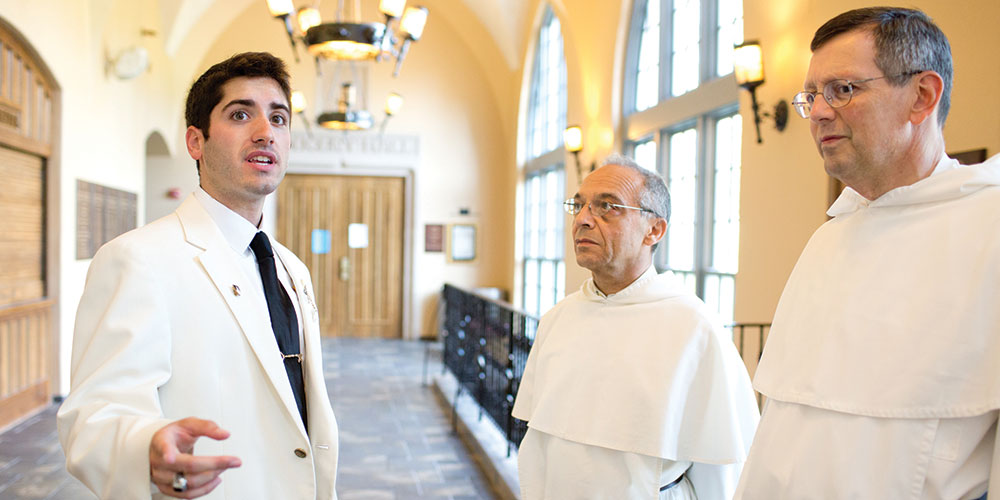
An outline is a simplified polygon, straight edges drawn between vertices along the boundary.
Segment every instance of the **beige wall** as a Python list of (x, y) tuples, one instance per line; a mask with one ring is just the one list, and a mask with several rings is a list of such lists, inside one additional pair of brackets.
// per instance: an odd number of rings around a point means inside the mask
[[(388, 92), (395, 91), (406, 97), (403, 111), (387, 124), (387, 133), (419, 136), (420, 140), (420, 160), (414, 171), (413, 279), (413, 296), (408, 298), (413, 316), (403, 335), (410, 337), (434, 334), (433, 317), (441, 287), (446, 282), (465, 287), (490, 286), (510, 290), (512, 286), (512, 253), (514, 176), (510, 167), (512, 156), (504, 141), (503, 119), (489, 75), (452, 25), (448, 16), (431, 15), (423, 38), (411, 48), (398, 78), (391, 78), (392, 64), (386, 63), (371, 68), (369, 105), (377, 121), (381, 119), (381, 104)], [(318, 102), (317, 87), (313, 60), (303, 56), (301, 63), (295, 64), (287, 40), (278, 23), (262, 12), (259, 5), (251, 4), (224, 29), (206, 52), (198, 71), (238, 51), (269, 50), (289, 61), (293, 87), (302, 89), (310, 103)], [(444, 253), (424, 253), (424, 224), (475, 223), (478, 228), (478, 257), (473, 263), (456, 263), (447, 261)], [(320, 8), (325, 18), (335, 18), (335, 3), (327, 2)], [(375, 18), (375, 3), (368, 1), (366, 18)], [(463, 207), (470, 209), (470, 216), (461, 216), (458, 210)], [(472, 18), (459, 18), (458, 22), (474, 22)]]
[[(744, 120), (743, 164), (741, 194), (740, 270), (736, 283), (736, 320), (743, 322), (769, 322), (786, 279), (811, 233), (826, 220), (828, 179), (809, 133), (807, 121), (792, 115), (788, 128), (781, 134), (762, 124), (763, 145), (755, 143), (748, 98), (745, 94), (740, 102)], [(945, 129), (947, 148), (950, 152), (986, 147), (990, 155), (1000, 152), (1000, 95), (996, 91), (1000, 68), (993, 53), (1000, 45), (1000, 33), (996, 30), (995, 21), (1000, 18), (1000, 2), (989, 0), (914, 0), (906, 4), (926, 11), (951, 40), (955, 71), (952, 107)], [(814, 32), (821, 24), (841, 11), (873, 4), (854, 0), (844, 3), (833, 3), (816, 0), (770, 0), (762, 3), (745, 3), (745, 35), (747, 39), (759, 39), (763, 44), (767, 81), (757, 92), (762, 104), (773, 105), (780, 98), (788, 99), (801, 88), (810, 57), (808, 46)]]
[[(431, 333), (434, 298), (442, 283), (512, 289), (517, 267), (515, 217), (520, 164), (519, 133), (524, 117), (531, 51), (543, 1), (523, 0), (509, 7), (482, 7), (477, 1), (425, 0), (432, 12), (424, 38), (411, 51), (399, 79), (391, 80), (386, 66), (372, 73), (373, 96), (395, 89), (407, 98), (403, 112), (389, 124), (389, 133), (420, 135), (422, 156), (415, 170), (413, 261), (410, 334)], [(291, 61), (286, 37), (258, 0), (221, 0), (186, 3), (178, 10), (165, 0), (0, 0), (0, 16), (20, 30), (49, 66), (62, 90), (61, 149), (62, 235), (57, 245), (61, 256), (61, 393), (68, 389), (68, 361), (73, 320), (89, 262), (74, 260), (75, 180), (83, 179), (139, 193), (139, 207), (146, 206), (146, 190), (158, 192), (146, 177), (145, 139), (154, 131), (163, 135), (174, 155), (156, 162), (191, 171), (183, 144), (182, 101), (192, 78), (212, 63), (239, 50), (269, 50)], [(784, 134), (764, 127), (764, 145), (755, 144), (746, 95), (740, 96), (744, 120), (741, 263), (737, 284), (736, 320), (769, 322), (784, 282), (809, 234), (825, 220), (827, 180), (808, 134), (806, 122), (793, 118)], [(568, 74), (568, 121), (584, 127), (585, 149), (580, 158), (589, 163), (621, 147), (621, 89), (625, 41), (632, 1), (555, 0), (551, 4), (563, 27)], [(990, 0), (912, 1), (935, 17), (952, 40), (957, 68), (952, 114), (945, 132), (950, 151), (984, 147), (994, 154), (1000, 147), (1000, 95), (994, 89), (1000, 78), (1000, 66), (991, 62), (1000, 37), (992, 24), (1000, 15), (1000, 4)], [(758, 93), (765, 106), (800, 89), (809, 55), (807, 46), (813, 30), (838, 10), (862, 5), (861, 1), (835, 5), (817, 0), (763, 0), (746, 4), (745, 36), (763, 41), (768, 81)], [(423, 253), (424, 223), (475, 222), (479, 228), (480, 257), (474, 264), (448, 264), (443, 255)], [(105, 55), (139, 43), (151, 50), (151, 70), (125, 83), (104, 75)], [(292, 66), (296, 86), (314, 87), (310, 61)], [(567, 290), (574, 290), (588, 273), (577, 267), (570, 252), (567, 261)], [(207, 11), (187, 30), (169, 31), (182, 19), (203, 3)], [(577, 186), (571, 157), (566, 157), (568, 196)], [(139, 26), (159, 31), (158, 38), (140, 38)], [(493, 21), (497, 12), (515, 14), (516, 20)], [(458, 216), (459, 206), (472, 209), (472, 216)], [(336, 2), (324, 2), (324, 12), (330, 16)]]
[[(756, 144), (748, 93), (740, 92), (740, 106), (744, 121), (743, 162), (741, 196), (740, 270), (736, 282), (736, 322), (770, 322), (783, 286), (798, 256), (813, 231), (826, 220), (828, 178), (809, 135), (807, 122), (793, 115), (786, 130), (780, 133), (767, 123), (762, 124), (763, 144)], [(549, 2), (562, 24), (568, 77), (568, 123), (583, 126), (585, 149), (580, 158), (588, 163), (622, 147), (621, 102), (625, 45), (632, 8), (632, 1), (556, 0)], [(1000, 46), (1000, 35), (992, 25), (1000, 15), (1000, 3), (987, 0), (917, 0), (910, 4), (929, 13), (951, 39), (956, 71), (952, 109), (945, 132), (949, 152), (986, 147), (990, 155), (1000, 151), (1000, 95), (994, 89), (1000, 78), (1000, 65), (993, 64), (990, 51)], [(800, 90), (810, 54), (808, 46), (815, 29), (840, 11), (873, 4), (859, 1), (840, 5), (816, 0), (767, 0), (745, 3), (745, 38), (762, 40), (768, 82), (757, 91), (763, 107), (771, 106)], [(527, 93), (535, 32), (545, 2), (534, 0), (521, 30), (525, 69), (519, 78), (522, 92)], [(567, 292), (575, 289), (590, 273), (574, 264), (571, 241), (567, 235)], [(576, 183), (573, 159), (567, 155), (567, 196), (575, 191)], [(526, 99), (518, 101), (522, 128)]]
[[(155, 0), (91, 0), (39, 0), (30, 3), (0, 0), (0, 14), (26, 37), (52, 71), (62, 91), (62, 191), (61, 286), (60, 376), (53, 389), (60, 394), (68, 391), (69, 359), (75, 314), (89, 261), (75, 261), (75, 180), (83, 179), (138, 193), (141, 222), (148, 192), (160, 192), (155, 184), (167, 181), (145, 178), (146, 167), (189, 171), (193, 168), (183, 144), (182, 101), (192, 78), (207, 66), (235, 52), (246, 50), (270, 50), (291, 61), (287, 39), (259, 2), (218, 0), (206, 11), (214, 17), (198, 21), (186, 37), (176, 41), (172, 57), (165, 50), (167, 30), (158, 16), (164, 11)], [(387, 63), (371, 76), (374, 93), (383, 95), (390, 88), (407, 96), (405, 110), (388, 125), (391, 133), (420, 135), (422, 155), (415, 175), (413, 289), (410, 334), (434, 333), (429, 313), (444, 281), (468, 287), (489, 285), (511, 290), (514, 178), (511, 125), (517, 110), (500, 106), (497, 95), (517, 96), (509, 67), (483, 65), (499, 52), (470, 10), (456, 10), (432, 16), (423, 39), (411, 50), (400, 79), (390, 82)], [(479, 257), (474, 264), (447, 263), (442, 254), (424, 254), (422, 236), (424, 223), (474, 222), (479, 225)], [(136, 43), (150, 49), (151, 70), (136, 79), (123, 82), (104, 75), (104, 56)], [(155, 130), (163, 135), (174, 155), (149, 159), (145, 156), (145, 139)], [(292, 66), (293, 80), (312, 83), (311, 62)], [(139, 26), (158, 31), (156, 38), (140, 38)], [(444, 11), (451, 2), (427, 3), (433, 10)], [(226, 18), (216, 15), (226, 7), (239, 7)], [(458, 216), (459, 207), (471, 208), (471, 216)]]
[(142, 43), (138, 26), (159, 29), (157, 18), (148, 15), (151, 0), (123, 1), (72, 1), (42, 0), (34, 1), (0, 0), (0, 15), (22, 33), (52, 72), (62, 92), (61, 142), (58, 146), (61, 158), (61, 177), (59, 181), (62, 201), (60, 213), (62, 236), (57, 243), (60, 256), (61, 280), (59, 289), (60, 315), (59, 376), (53, 383), (55, 392), (64, 392), (68, 389), (70, 341), (77, 303), (82, 291), (88, 260), (77, 261), (75, 257), (75, 180), (82, 179), (137, 193), (141, 221), (144, 201), (145, 138), (154, 129), (166, 129), (164, 121), (166, 101), (156, 96), (162, 91), (159, 80), (169, 69), (162, 51), (150, 42), (151, 71), (125, 83), (105, 74), (105, 54), (114, 54), (130, 45)]

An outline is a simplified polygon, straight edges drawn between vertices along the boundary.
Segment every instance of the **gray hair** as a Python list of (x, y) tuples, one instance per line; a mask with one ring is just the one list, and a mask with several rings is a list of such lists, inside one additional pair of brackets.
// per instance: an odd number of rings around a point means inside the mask
[[(606, 157), (599, 166), (615, 165), (627, 168), (639, 174), (643, 180), (643, 184), (638, 206), (654, 212), (654, 217), (663, 218), (668, 224), (671, 211), (670, 196), (666, 183), (662, 176), (657, 172), (644, 168), (632, 159), (622, 154), (614, 153)], [(651, 251), (655, 251), (659, 245), (659, 241), (651, 247)]]
[(838, 35), (861, 29), (870, 29), (874, 40), (876, 65), (886, 76), (889, 83), (896, 86), (901, 86), (908, 81), (913, 72), (932, 70), (939, 74), (943, 81), (942, 93), (938, 107), (938, 125), (943, 127), (950, 108), (950, 96), (953, 80), (953, 67), (950, 45), (947, 38), (937, 25), (926, 14), (919, 10), (893, 7), (868, 7), (845, 12), (829, 20), (817, 30), (811, 43), (811, 51), (816, 50)]
[(614, 165), (621, 166), (633, 170), (643, 178), (643, 187), (639, 201), (640, 207), (653, 211), (655, 216), (664, 219), (669, 222), (671, 211), (670, 195), (665, 181), (661, 175), (655, 171), (644, 168), (632, 159), (622, 154), (614, 153), (606, 157), (599, 166)]

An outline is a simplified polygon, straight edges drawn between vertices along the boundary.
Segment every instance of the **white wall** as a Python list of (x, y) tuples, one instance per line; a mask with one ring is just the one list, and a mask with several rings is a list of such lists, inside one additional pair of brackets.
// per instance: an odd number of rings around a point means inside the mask
[[(286, 39), (279, 24), (270, 18), (261, 2), (217, 0), (184, 36), (171, 34), (172, 58), (165, 49), (168, 30), (159, 17), (164, 11), (156, 0), (39, 0), (31, 2), (0, 0), (0, 15), (22, 32), (52, 71), (62, 92), (61, 151), (62, 234), (58, 242), (62, 275), (60, 282), (60, 375), (54, 386), (55, 393), (67, 392), (72, 328), (89, 261), (75, 259), (75, 182), (79, 178), (139, 194), (139, 220), (144, 222), (147, 205), (153, 218), (168, 210), (172, 202), (159, 199), (166, 187), (177, 186), (186, 192), (194, 187), (193, 166), (183, 145), (182, 103), (191, 80), (211, 64), (241, 50), (269, 50), (291, 61)], [(389, 132), (421, 135), (422, 159), (415, 176), (413, 290), (410, 334), (435, 333), (425, 312), (433, 311), (436, 295), (445, 281), (468, 287), (489, 286), (511, 289), (513, 214), (511, 208), (514, 179), (509, 150), (510, 129), (497, 124), (512, 121), (513, 111), (502, 112), (496, 96), (509, 93), (510, 85), (483, 66), (484, 54), (500, 54), (483, 32), (469, 28), (479, 23), (472, 12), (460, 7), (445, 15), (432, 16), (423, 39), (411, 51), (400, 79), (390, 80), (386, 63), (373, 74), (373, 95), (384, 95), (390, 88), (406, 96), (406, 108), (389, 124)], [(422, 237), (424, 223), (474, 222), (480, 226), (480, 256), (474, 264), (447, 263), (442, 254), (424, 254)], [(105, 56), (139, 43), (150, 51), (151, 70), (133, 80), (122, 82), (104, 75)], [(145, 156), (145, 138), (153, 131), (167, 132), (166, 140), (175, 154), (169, 157)], [(313, 82), (311, 61), (291, 67), (296, 85), (307, 89)], [(139, 27), (155, 30), (159, 35), (148, 39), (139, 35)], [(458, 207), (470, 207), (472, 216), (458, 216)], [(452, 28), (448, 19), (459, 20), (462, 36)], [(431, 8), (443, 10), (450, 4), (430, 1)], [(333, 18), (333, 4), (324, 6), (326, 16)], [(169, 22), (185, 17), (176, 12)]]
[[(151, 0), (140, 0), (127, 2), (38, 0), (34, 1), (0, 0), (0, 15), (22, 33), (52, 72), (60, 89), (62, 102), (60, 155), (61, 237), (57, 243), (60, 256), (61, 280), (59, 289), (60, 317), (60, 372), (52, 387), (56, 393), (65, 393), (68, 389), (70, 341), (76, 306), (82, 291), (88, 260), (75, 260), (75, 195), (77, 178), (138, 194), (139, 220), (143, 218), (144, 196), (144, 147), (146, 135), (153, 129), (167, 129), (164, 110), (166, 105), (159, 80), (170, 68), (154, 40), (141, 40), (138, 29), (139, 25), (158, 30), (157, 19), (148, 15)], [(118, 81), (104, 74), (105, 53), (114, 53), (135, 43), (142, 43), (150, 49), (152, 64), (150, 72), (130, 81)]]
[[(509, 168), (511, 155), (505, 147), (499, 124), (501, 118), (489, 80), (481, 66), (445, 16), (432, 15), (423, 36), (411, 49), (398, 78), (391, 79), (391, 65), (386, 62), (371, 69), (369, 76), (371, 84), (370, 108), (377, 112), (385, 95), (392, 90), (402, 94), (406, 100), (402, 112), (388, 123), (387, 133), (419, 136), (421, 157), (414, 175), (415, 193), (413, 236), (413, 296), (408, 298), (413, 315), (404, 331), (411, 337), (434, 334), (432, 322), (438, 294), (445, 282), (465, 287), (493, 286), (510, 290), (512, 275), (513, 177)], [(302, 90), (310, 103), (318, 101), (313, 60), (305, 57), (299, 64), (294, 63), (287, 39), (280, 26), (256, 5), (251, 5), (222, 30), (215, 43), (208, 48), (198, 71), (238, 51), (269, 50), (289, 62), (294, 87)], [(443, 253), (424, 253), (424, 224), (454, 222), (475, 223), (479, 228), (479, 255), (474, 263), (450, 263)], [(321, 9), (325, 17), (333, 18), (335, 5), (328, 1)], [(459, 216), (459, 207), (469, 207), (471, 216)], [(371, 3), (372, 12), (366, 16), (374, 19), (375, 3)], [(310, 117), (315, 118), (315, 110), (310, 108)], [(178, 148), (183, 147), (178, 136)]]
[[(189, 158), (178, 158), (162, 155), (146, 155), (145, 160), (146, 179), (145, 198), (145, 213), (144, 224), (172, 213), (180, 204), (186, 196), (198, 187), (198, 178), (194, 161)], [(181, 198), (172, 198), (168, 196), (168, 189), (177, 188), (181, 194)], [(181, 154), (187, 156), (186, 149)]]
[[(194, 172), (183, 146), (182, 103), (191, 80), (211, 64), (242, 50), (269, 50), (291, 61), (287, 38), (259, 0), (216, 0), (207, 3), (185, 2), (181, 13), (161, 6), (161, 0), (0, 0), (0, 15), (19, 30), (51, 69), (62, 92), (61, 161), (60, 316), (61, 374), (54, 391), (66, 392), (73, 320), (89, 261), (75, 261), (75, 181), (82, 179), (138, 193), (141, 213), (158, 189), (177, 181), (146, 177), (145, 138), (153, 131), (162, 132), (174, 155), (148, 164), (156, 171)], [(425, 0), (432, 12), (424, 38), (414, 46), (397, 80), (389, 78), (387, 64), (373, 72), (373, 96), (394, 90), (406, 96), (404, 111), (389, 124), (389, 133), (420, 135), (423, 154), (415, 172), (413, 288), (411, 334), (431, 333), (430, 315), (441, 283), (512, 289), (514, 273), (518, 124), (524, 110), (525, 68), (510, 66), (512, 53), (527, 61), (542, 0), (524, 0), (507, 10), (521, 17), (494, 27), (483, 13), (496, 11), (449, 0)], [(826, 179), (804, 123), (793, 117), (788, 129), (780, 135), (764, 126), (764, 145), (755, 145), (749, 125), (744, 130), (740, 275), (737, 279), (736, 318), (740, 321), (769, 321), (786, 277), (808, 236), (825, 219)], [(621, 147), (621, 89), (624, 46), (632, 1), (555, 0), (551, 3), (562, 24), (568, 71), (568, 121), (583, 125), (586, 146), (581, 158), (588, 162)], [(953, 109), (945, 132), (950, 151), (986, 146), (992, 154), (1000, 149), (1000, 98), (993, 87), (1000, 78), (1000, 66), (990, 62), (1000, 37), (993, 25), (1000, 16), (1000, 4), (991, 0), (913, 0), (935, 18), (952, 40), (956, 69)], [(745, 34), (763, 41), (769, 82), (758, 90), (763, 104), (789, 97), (798, 90), (809, 58), (808, 41), (816, 27), (840, 10), (862, 5), (860, 0), (835, 5), (814, 0), (763, 0), (746, 5)], [(475, 222), (479, 228), (480, 258), (473, 264), (447, 263), (443, 255), (423, 253), (424, 223)], [(105, 57), (135, 43), (150, 49), (151, 70), (125, 83), (104, 75)], [(207, 13), (182, 34), (172, 33), (172, 52), (167, 55), (163, 14), (171, 24), (201, 4)], [(292, 67), (294, 84), (309, 92), (315, 86), (310, 60)], [(586, 276), (568, 252), (567, 290), (574, 290)], [(567, 194), (575, 189), (572, 158), (567, 157)], [(158, 31), (158, 37), (140, 38), (139, 26)], [(745, 123), (751, 123), (745, 94), (740, 100)], [(332, 19), (335, 2), (324, 2), (324, 14)], [(365, 2), (366, 17), (374, 18), (375, 2)], [(458, 216), (458, 207), (470, 207), (472, 216)]]
[[(810, 135), (807, 121), (793, 114), (786, 131), (779, 133), (762, 123), (763, 144), (756, 145), (748, 96), (744, 94), (741, 103), (744, 124), (741, 211), (740, 269), (736, 282), (736, 320), (746, 322), (770, 322), (786, 279), (811, 233), (826, 220), (828, 178)], [(1000, 34), (994, 25), (1000, 17), (1000, 3), (992, 0), (913, 0), (906, 5), (927, 11), (951, 41), (955, 73), (951, 111), (944, 131), (948, 152), (987, 147), (989, 155), (1000, 152), (1000, 95), (996, 91), (1000, 70), (993, 53), (1000, 44)], [(768, 0), (745, 5), (745, 37), (762, 41), (767, 82), (757, 90), (762, 105), (771, 105), (783, 98), (789, 101), (801, 88), (810, 57), (809, 44), (816, 29), (839, 12), (871, 4), (860, 0), (836, 3), (813, 0)]]

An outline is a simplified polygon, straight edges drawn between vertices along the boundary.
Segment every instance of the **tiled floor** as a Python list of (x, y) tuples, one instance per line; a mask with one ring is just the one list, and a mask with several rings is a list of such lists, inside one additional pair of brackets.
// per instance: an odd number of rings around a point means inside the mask
[[(465, 500), (494, 498), (485, 480), (461, 442), (452, 432), (448, 413), (439, 406), (431, 389), (421, 383), (425, 344), (416, 342), (352, 339), (331, 339), (324, 342), (324, 359), (328, 386), (340, 429), (340, 463), (337, 489), (340, 500), (407, 500), (412, 499)], [(0, 435), (0, 498), (7, 500), (34, 499), (94, 499), (93, 495), (65, 471), (63, 454), (56, 437), (55, 422), (56, 408), (52, 407)], [(431, 370), (440, 370), (439, 358), (432, 357)]]

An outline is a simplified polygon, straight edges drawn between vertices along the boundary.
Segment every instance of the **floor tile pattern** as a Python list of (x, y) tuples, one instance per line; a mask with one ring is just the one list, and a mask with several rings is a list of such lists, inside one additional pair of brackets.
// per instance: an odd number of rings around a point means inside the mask
[[(328, 387), (340, 430), (340, 463), (337, 488), (340, 500), (405, 500), (414, 499), (455, 500), (494, 499), (493, 495), (474, 461), (452, 430), (448, 412), (440, 407), (431, 389), (423, 384), (425, 344), (417, 342), (347, 338), (324, 340), (324, 361)], [(55, 424), (56, 407), (52, 406), (0, 435), (0, 498), (5, 500), (94, 499), (93, 495), (67, 473), (64, 466), (64, 456), (57, 440)], [(432, 350), (431, 371), (440, 369), (439, 355)]]

